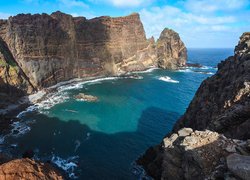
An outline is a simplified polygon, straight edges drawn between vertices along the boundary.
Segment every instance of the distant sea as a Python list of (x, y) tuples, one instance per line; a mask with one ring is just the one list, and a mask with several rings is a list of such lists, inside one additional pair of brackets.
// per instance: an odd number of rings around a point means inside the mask
[[(160, 143), (162, 139), (172, 128), (177, 119), (184, 113), (199, 86), (203, 80), (213, 75), (217, 70), (216, 65), (222, 60), (233, 54), (233, 49), (188, 49), (188, 63), (200, 63), (202, 68), (189, 68), (176, 71), (153, 69), (143, 72), (136, 72), (137, 77), (132, 76), (127, 78), (106, 78), (85, 82), (73, 83), (69, 85), (62, 86), (46, 100), (42, 101), (41, 103), (31, 107), (25, 112), (20, 114), (21, 121), (13, 124), (13, 130), (11, 135), (1, 138), (2, 142), (6, 144), (2, 150), (7, 151), (20, 156), (27, 150), (33, 150), (35, 154), (35, 158), (39, 160), (48, 161), (52, 162), (66, 171), (70, 178), (89, 179), (139, 179), (142, 174), (139, 167), (136, 166), (134, 162), (148, 147)], [(73, 97), (80, 93), (84, 93), (96, 96), (100, 99), (96, 102), (88, 102), (78, 101)]]

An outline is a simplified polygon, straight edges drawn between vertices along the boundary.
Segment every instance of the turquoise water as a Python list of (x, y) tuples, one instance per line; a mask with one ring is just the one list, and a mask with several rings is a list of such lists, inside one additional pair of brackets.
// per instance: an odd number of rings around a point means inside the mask
[[(53, 162), (67, 171), (68, 175), (72, 178), (77, 177), (81, 179), (139, 179), (134, 162), (148, 147), (159, 143), (161, 140), (172, 128), (177, 119), (184, 113), (195, 92), (202, 81), (216, 72), (216, 64), (220, 61), (233, 54), (233, 49), (189, 49), (189, 62), (201, 64), (205, 66), (201, 68), (196, 68), (184, 69), (180, 71), (170, 71), (158, 69), (143, 73), (137, 73), (144, 79), (122, 78), (116, 78), (84, 83), (73, 84), (59, 88), (58, 92), (52, 95), (49, 101), (41, 103), (37, 111), (28, 112), (19, 117), (24, 121), (18, 125), (19, 136), (5, 138), (8, 144), (15, 144), (11, 150), (12, 153), (20, 155), (27, 150), (33, 150), (37, 159)], [(94, 102), (88, 102), (76, 101), (74, 96), (80, 93), (84, 93), (93, 95), (98, 97), (100, 101)], [(163, 81), (158, 78), (169, 76), (171, 80)]]

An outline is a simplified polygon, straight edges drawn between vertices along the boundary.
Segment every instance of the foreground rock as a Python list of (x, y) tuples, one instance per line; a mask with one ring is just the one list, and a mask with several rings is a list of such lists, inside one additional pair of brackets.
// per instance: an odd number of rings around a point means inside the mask
[(241, 37), (239, 43), (235, 49), (235, 55), (227, 59), (219, 64), (217, 73), (213, 76), (203, 81), (183, 117), (176, 123), (172, 132), (164, 139), (160, 145), (148, 149), (144, 155), (138, 160), (138, 164), (142, 165), (148, 174), (156, 179), (236, 179), (249, 179), (250, 171), (250, 161), (249, 163), (250, 153), (250, 97), (250, 33), (244, 33)]
[[(243, 174), (250, 173), (249, 167), (250, 165), (245, 163), (250, 161), (248, 156), (246, 161), (239, 162), (239, 157), (243, 155), (236, 155), (238, 157), (228, 156), (233, 153), (244, 154), (250, 154), (247, 148), (247, 145), (244, 141), (229, 139), (222, 135), (208, 130), (204, 131), (193, 131), (189, 128), (184, 128), (179, 131), (178, 134), (173, 134), (168, 137), (164, 138), (162, 144), (150, 149), (146, 152), (145, 156), (139, 159), (138, 163), (143, 165), (149, 175), (156, 179), (202, 179), (223, 179), (229, 177), (237, 178), (239, 174)], [(228, 162), (230, 162), (229, 169), (227, 166)]]
[(21, 159), (13, 160), (4, 164), (0, 165), (0, 179), (35, 179), (54, 180), (60, 180), (64, 179), (63, 177), (54, 167), (47, 163), (39, 163), (27, 158), (25, 159)]
[[(130, 71), (144, 70), (152, 66), (158, 66), (164, 68), (177, 68), (186, 64), (186, 60), (187, 52), (184, 44), (177, 33), (169, 29), (165, 29), (161, 34), (160, 38), (155, 43), (154, 38), (147, 40), (145, 34), (143, 26), (138, 13), (134, 13), (128, 16), (113, 18), (106, 16), (90, 19), (89, 20), (83, 17), (73, 17), (70, 15), (62, 13), (58, 11), (50, 15), (46, 14), (21, 14), (11, 17), (7, 20), (0, 20), (0, 48), (2, 43), (7, 45), (4, 51), (8, 51), (10, 55), (16, 63), (16, 68), (22, 70), (25, 78), (20, 73), (20, 77), (13, 74), (13, 78), (19, 83), (15, 85), (24, 90), (28, 90), (30, 85), (34, 89), (39, 89), (56, 84), (56, 83), (74, 78), (120, 75)], [(0, 75), (4, 78), (6, 78), (6, 75)]]
[(81, 101), (94, 102), (98, 101), (98, 97), (90, 95), (87, 95), (83, 93), (79, 93), (79, 94), (75, 96), (75, 100), (76, 99)]
[(218, 70), (215, 75), (202, 82), (202, 83), (195, 95), (186, 112), (182, 118), (178, 122), (175, 126), (174, 133), (183, 127), (190, 127), (199, 130), (209, 129), (221, 133), (228, 137), (240, 139), (246, 139), (250, 138), (250, 130), (249, 132), (250, 124), (250, 32), (242, 35), (238, 44), (235, 49), (235, 55), (218, 64)]

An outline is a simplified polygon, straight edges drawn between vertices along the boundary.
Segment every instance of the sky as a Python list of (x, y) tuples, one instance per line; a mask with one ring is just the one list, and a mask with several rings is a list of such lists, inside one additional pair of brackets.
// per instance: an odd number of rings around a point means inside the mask
[(134, 12), (139, 12), (147, 37), (153, 36), (157, 39), (162, 31), (165, 27), (170, 28), (178, 32), (180, 36), (188, 48), (233, 48), (238, 42), (240, 36), (243, 32), (250, 31), (250, 0), (0, 0), (0, 19), (5, 19), (20, 13), (46, 13), (50, 14), (53, 12), (58, 10), (75, 16), (83, 16), (89, 19), (94, 17), (106, 15), (114, 17), (128, 15)]

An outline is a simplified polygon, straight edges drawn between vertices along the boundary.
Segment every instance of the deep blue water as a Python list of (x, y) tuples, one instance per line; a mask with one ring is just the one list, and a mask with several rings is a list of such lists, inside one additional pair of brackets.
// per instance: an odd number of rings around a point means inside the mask
[[(17, 148), (12, 148), (12, 153), (20, 155), (27, 150), (34, 150), (37, 159), (46, 160), (51, 160), (71, 173), (81, 179), (138, 179), (139, 177), (134, 172), (133, 162), (150, 146), (158, 144), (161, 140), (172, 128), (177, 119), (183, 114), (194, 95), (201, 82), (216, 72), (216, 66), (218, 62), (233, 54), (233, 49), (188, 49), (188, 61), (194, 63), (199, 63), (205, 66), (201, 68), (196, 68), (184, 69), (180, 71), (170, 71), (157, 69), (150, 72), (137, 74), (143, 77), (143, 79), (124, 78), (122, 79), (109, 79), (69, 85), (60, 88), (58, 93), (51, 95), (50, 100), (42, 103), (37, 111), (29, 112), (20, 116), (23, 122), (14, 125), (18, 128), (19, 134), (15, 137), (9, 136), (4, 140), (9, 144), (16, 144)], [(74, 95), (81, 92), (99, 97), (99, 102), (83, 102), (74, 100)], [(158, 79), (167, 76), (171, 78), (168, 82)]]

